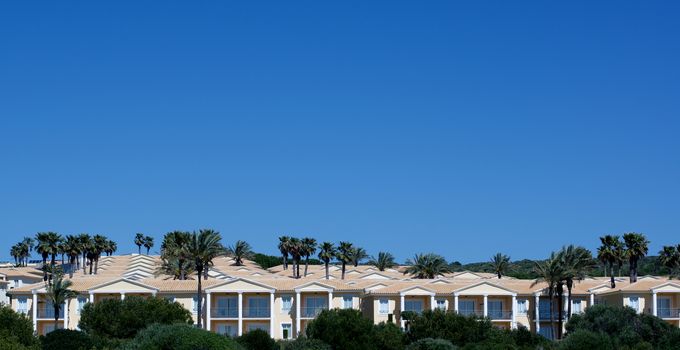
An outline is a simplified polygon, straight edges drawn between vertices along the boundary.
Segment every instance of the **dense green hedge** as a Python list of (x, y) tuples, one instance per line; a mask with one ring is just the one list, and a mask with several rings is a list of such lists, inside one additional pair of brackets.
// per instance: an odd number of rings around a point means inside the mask
[(0, 350), (24, 350), (37, 349), (38, 345), (38, 341), (33, 334), (33, 328), (32, 321), (24, 315), (14, 311), (8, 306), (0, 306)]
[(154, 324), (139, 332), (135, 338), (120, 348), (123, 350), (240, 350), (241, 348), (230, 338), (185, 324), (174, 324), (170, 325)]

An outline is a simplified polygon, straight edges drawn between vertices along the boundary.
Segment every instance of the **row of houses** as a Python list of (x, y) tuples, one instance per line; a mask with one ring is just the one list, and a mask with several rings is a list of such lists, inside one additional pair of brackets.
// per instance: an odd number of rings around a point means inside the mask
[[(281, 266), (266, 270), (247, 260), (243, 266), (235, 266), (233, 260), (225, 257), (217, 260), (203, 283), (202, 314), (197, 314), (196, 280), (179, 281), (156, 273), (160, 262), (159, 257), (134, 254), (101, 258), (98, 275), (85, 275), (78, 271), (71, 280), (78, 297), (69, 301), (59, 316), (58, 327), (77, 329), (81, 310), (86, 303), (96, 303), (104, 299), (136, 296), (165, 298), (179, 303), (192, 312), (195, 322), (200, 317), (209, 330), (234, 337), (255, 329), (263, 329), (278, 339), (294, 338), (323, 310), (337, 308), (359, 310), (375, 323), (392, 322), (404, 326), (402, 315), (406, 310), (417, 313), (430, 309), (439, 309), (460, 314), (484, 316), (497, 326), (503, 328), (524, 327), (552, 339), (550, 301), (543, 283), (504, 277), (499, 279), (493, 274), (466, 272), (446, 274), (434, 279), (412, 279), (402, 273), (402, 267), (380, 271), (370, 266), (349, 267), (344, 280), (340, 278), (340, 267), (332, 266), (328, 280), (322, 266), (310, 266), (307, 276), (298, 279), (292, 278), (290, 270), (284, 270)], [(646, 276), (631, 284), (626, 279), (617, 278), (617, 287), (611, 289), (608, 278), (588, 278), (576, 284), (571, 297), (571, 313), (577, 314), (594, 304), (629, 306), (638, 312), (655, 315), (680, 328), (680, 283), (660, 277)], [(54, 329), (54, 310), (47, 300), (41, 271), (33, 267), (0, 269), (0, 286), (5, 286), (6, 294), (5, 301), (15, 310), (30, 316), (37, 334), (44, 334)], [(566, 295), (559, 304), (565, 318), (568, 308)], [(558, 319), (557, 306), (554, 306), (552, 318)]]

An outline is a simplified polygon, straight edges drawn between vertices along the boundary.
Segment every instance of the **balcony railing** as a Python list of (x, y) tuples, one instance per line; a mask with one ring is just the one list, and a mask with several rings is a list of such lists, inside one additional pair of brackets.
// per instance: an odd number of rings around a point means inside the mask
[(408, 312), (413, 313), (418, 315), (422, 314), (423, 310), (424, 309), (416, 309), (410, 308), (412, 309), (406, 308), (405, 307), (404, 312)]
[[(546, 311), (542, 310), (540, 311), (539, 312), (539, 316), (540, 320), (550, 320), (550, 311)], [(559, 313), (558, 311), (554, 311), (552, 312), (554, 320), (558, 320), (559, 318)], [(567, 314), (565, 310), (562, 314), (562, 318), (566, 320)], [(531, 314), (534, 319), (536, 319), (536, 315), (535, 311), (532, 311)]]
[(266, 318), (270, 317), (270, 308), (268, 307), (246, 307), (245, 309), (244, 307), (243, 317), (248, 318)]
[[(39, 307), (37, 311), (37, 317), (40, 318), (50, 319), (54, 319), (55, 315), (55, 311), (53, 307)], [(63, 307), (62, 307), (59, 312), (59, 317), (60, 319), (64, 317), (64, 311)]]
[(326, 307), (301, 307), (301, 317), (308, 318), (314, 318), (320, 314), (323, 311), (329, 309)]
[(458, 314), (465, 316), (476, 316), (483, 317), (483, 310), (458, 310)]
[(487, 315), (491, 320), (508, 320), (512, 319), (512, 311), (510, 310), (488, 310)]
[(218, 307), (216, 308), (212, 308), (211, 311), (211, 318), (238, 318), (238, 308), (236, 307)]
[(680, 309), (676, 308), (660, 308), (658, 309), (657, 310), (657, 316), (661, 318), (680, 318)]

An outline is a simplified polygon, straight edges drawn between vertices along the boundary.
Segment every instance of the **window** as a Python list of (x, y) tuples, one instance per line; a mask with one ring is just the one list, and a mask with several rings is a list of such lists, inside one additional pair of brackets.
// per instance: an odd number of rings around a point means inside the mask
[(282, 303), (281, 310), (283, 313), (287, 313), (291, 311), (292, 307), (292, 296), (283, 296), (281, 297)]
[(573, 299), (572, 302), (572, 314), (578, 314), (582, 312), (582, 300), (580, 299)]
[(217, 333), (224, 335), (231, 336), (229, 337), (234, 337), (237, 335), (237, 331), (236, 327), (230, 324), (218, 324), (217, 327)]
[(25, 297), (19, 297), (18, 299), (18, 303), (17, 312), (25, 314), (27, 314), (28, 310), (27, 298)]
[(540, 319), (545, 320), (549, 319), (550, 318), (551, 308), (551, 304), (549, 300), (545, 299), (541, 299), (539, 302), (539, 315)]
[(487, 315), (492, 319), (510, 319), (509, 315), (504, 315), (503, 310), (503, 304), (501, 300), (489, 300), (487, 304), (488, 309), (487, 310)]
[(198, 309), (198, 299), (197, 297), (193, 297), (192, 300), (192, 311), (193, 313), (197, 313)]
[(668, 318), (672, 317), (671, 303), (671, 299), (666, 297), (667, 298), (658, 298), (657, 305), (657, 313), (658, 317), (664, 318)]
[(405, 300), (404, 306), (404, 310), (402, 311), (409, 311), (418, 313), (422, 312), (423, 308), (423, 301), (421, 300)]
[(259, 297), (249, 297), (248, 300), (248, 309), (246, 313), (245, 313), (247, 317), (269, 317), (269, 298)]
[(291, 339), (292, 337), (292, 324), (288, 323), (285, 323), (281, 324), (281, 334), (283, 339)]
[(237, 297), (217, 297), (216, 300), (216, 307), (212, 312), (211, 316), (215, 318), (238, 318), (238, 301)]
[(517, 299), (517, 313), (522, 315), (527, 314), (528, 308), (528, 300), (526, 299)]
[(639, 298), (636, 296), (631, 296), (630, 298), (629, 296), (629, 301), (628, 306), (632, 308), (637, 312), (639, 312)]
[(459, 303), (459, 314), (467, 316), (470, 315), (474, 314), (475, 310), (475, 302), (472, 300), (460, 300)]
[(553, 334), (552, 327), (548, 327), (541, 327), (539, 333), (539, 334), (548, 339), (552, 340), (553, 338)]
[(166, 295), (167, 296), (163, 296), (164, 299), (171, 303), (174, 303), (175, 302), (175, 298), (174, 296), (170, 296)]
[(77, 300), (77, 314), (80, 314), (84, 306), (88, 301), (88, 299), (84, 297), (78, 297)]
[(252, 324), (248, 324), (247, 329), (248, 332), (259, 329), (268, 333), (269, 333), (269, 326), (265, 324), (256, 324), (250, 323)]
[(446, 310), (446, 300), (444, 299), (437, 299), (436, 302), (436, 308), (442, 310)]
[(351, 296), (343, 296), (342, 307), (344, 309), (352, 309), (353, 307), (353, 297)]
[(380, 299), (379, 302), (379, 313), (382, 314), (388, 314), (389, 312), (389, 303), (388, 299)]

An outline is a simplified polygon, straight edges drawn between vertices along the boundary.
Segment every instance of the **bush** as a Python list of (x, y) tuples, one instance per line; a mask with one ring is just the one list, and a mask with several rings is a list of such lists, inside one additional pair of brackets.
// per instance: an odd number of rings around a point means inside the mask
[(33, 328), (32, 321), (24, 315), (14, 311), (8, 306), (0, 306), (0, 340), (0, 349), (29, 349), (38, 346), (38, 341), (33, 333)]
[(320, 340), (315, 339), (311, 339), (304, 337), (300, 337), (293, 341), (281, 341), (276, 345), (279, 345), (281, 350), (332, 350), (331, 346), (327, 344)]
[(79, 327), (90, 335), (108, 338), (127, 339), (134, 338), (137, 332), (154, 323), (165, 324), (179, 323), (192, 324), (191, 313), (179, 304), (168, 301), (163, 298), (145, 298), (132, 296), (123, 300), (115, 299), (104, 300), (93, 304), (87, 303), (81, 313)]
[(95, 345), (94, 342), (89, 335), (83, 332), (74, 330), (64, 329), (58, 329), (49, 333), (45, 336), (41, 338), (42, 342), (42, 350), (59, 350), (63, 349), (82, 350), (89, 350)]
[[(626, 307), (618, 307), (602, 305), (595, 305), (586, 309), (585, 313), (572, 316), (566, 326), (567, 332), (565, 343), (596, 341), (601, 338), (607, 338), (613, 348), (624, 348), (635, 349), (647, 343), (656, 349), (663, 349), (664, 344), (673, 344), (669, 339), (680, 339), (680, 330), (657, 317), (645, 314), (639, 314), (633, 309)], [(573, 335), (578, 335), (574, 341), (570, 339)], [(595, 333), (589, 334), (578, 331), (585, 331)]]
[(133, 340), (121, 347), (121, 350), (236, 350), (240, 348), (234, 341), (227, 337), (208, 331), (193, 327), (187, 324), (174, 324), (170, 325), (154, 324), (139, 332)]
[(404, 332), (399, 327), (392, 323), (381, 322), (381, 323), (374, 327), (374, 343), (376, 348), (382, 350), (403, 350), (406, 339)]
[(351, 309), (336, 309), (332, 310), (325, 310), (318, 315), (316, 319), (310, 322), (306, 329), (307, 338), (320, 340), (330, 345), (333, 350), (372, 350), (377, 348), (375, 342), (375, 325), (367, 318), (363, 317), (361, 313), (357, 310)]
[(455, 350), (458, 348), (453, 345), (450, 341), (442, 339), (423, 338), (413, 343), (406, 347), (406, 350)]
[(255, 329), (244, 334), (236, 339), (236, 340), (241, 346), (247, 350), (278, 350), (276, 343), (265, 330)]

